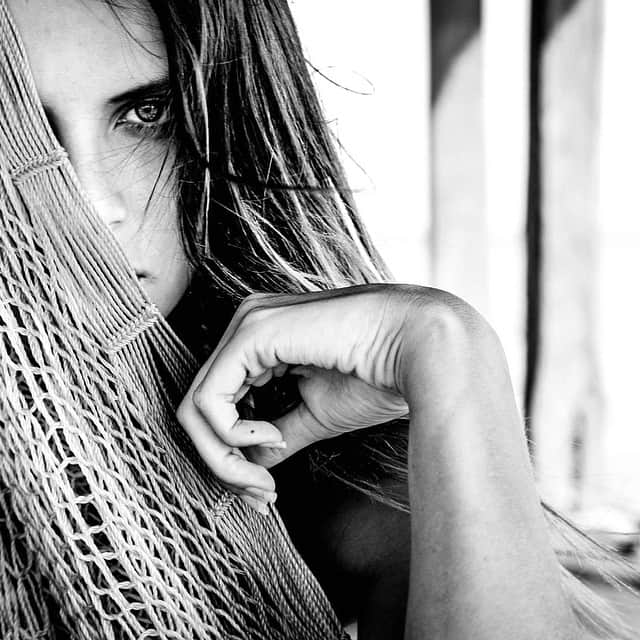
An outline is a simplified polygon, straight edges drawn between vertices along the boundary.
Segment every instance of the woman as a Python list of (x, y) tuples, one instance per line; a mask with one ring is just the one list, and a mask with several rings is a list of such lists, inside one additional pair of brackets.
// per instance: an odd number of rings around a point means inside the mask
[[(260, 511), (276, 499), (294, 540), (345, 622), (358, 617), (360, 638), (578, 638), (580, 633), (563, 588), (534, 486), (521, 426), (502, 349), (493, 331), (474, 309), (449, 293), (426, 288), (381, 283), (389, 277), (358, 219), (315, 98), (286, 3), (261, 1), (91, 2), (37, 0), (7, 0), (27, 50), (38, 92), (51, 124), (101, 218), (110, 227), (151, 298), (204, 363), (178, 410), (178, 419), (211, 469), (227, 487)], [(327, 473), (317, 478), (308, 471), (307, 447)], [(406, 502), (407, 487), (412, 517), (390, 506), (394, 493)], [(259, 392), (259, 388), (284, 375), (283, 383)], [(327, 444), (321, 442), (348, 432), (356, 432)], [(409, 415), (408, 429), (395, 421)], [(408, 461), (402, 457), (408, 436)]]

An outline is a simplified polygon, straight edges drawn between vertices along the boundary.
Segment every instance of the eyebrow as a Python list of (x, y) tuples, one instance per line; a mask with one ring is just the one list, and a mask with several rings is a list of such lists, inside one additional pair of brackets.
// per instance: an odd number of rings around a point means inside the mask
[(109, 99), (107, 104), (111, 106), (117, 105), (126, 102), (132, 102), (154, 95), (161, 95), (170, 93), (170, 85), (168, 75), (162, 77), (147, 83), (140, 84), (128, 90)]

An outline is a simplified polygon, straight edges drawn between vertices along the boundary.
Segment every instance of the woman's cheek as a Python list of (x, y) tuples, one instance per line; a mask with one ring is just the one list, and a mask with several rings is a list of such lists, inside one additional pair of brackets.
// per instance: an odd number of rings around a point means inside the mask
[(177, 304), (187, 290), (191, 275), (191, 270), (178, 234), (176, 233), (170, 239), (169, 243), (165, 237), (155, 245), (155, 255), (149, 276), (141, 278), (141, 285), (165, 318)]

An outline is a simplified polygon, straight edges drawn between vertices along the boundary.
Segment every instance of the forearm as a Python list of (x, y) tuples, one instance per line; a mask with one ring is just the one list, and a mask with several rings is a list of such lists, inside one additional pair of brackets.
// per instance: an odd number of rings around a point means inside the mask
[(574, 619), (561, 589), (559, 570), (548, 540), (547, 531), (533, 481), (522, 428), (501, 348), (490, 332), (478, 337), (455, 323), (446, 322), (436, 327), (437, 336), (424, 347), (443, 349), (439, 371), (415, 359), (407, 396), (411, 410), (409, 478), (411, 510), (411, 569), (406, 638), (501, 640), (568, 640), (576, 637)]

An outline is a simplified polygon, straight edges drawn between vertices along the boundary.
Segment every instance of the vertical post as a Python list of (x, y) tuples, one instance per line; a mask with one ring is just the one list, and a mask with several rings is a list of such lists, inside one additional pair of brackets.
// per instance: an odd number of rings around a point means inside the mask
[(597, 203), (597, 147), (599, 116), (601, 36), (601, 0), (541, 0), (532, 4), (532, 91), (529, 222), (529, 360), (527, 405), (530, 413), (534, 457), (542, 496), (558, 508), (568, 510), (580, 506), (575, 476), (580, 474), (574, 443), (586, 447), (601, 427), (601, 387), (598, 370), (596, 319), (598, 298)]
[(485, 205), (482, 89), (481, 0), (431, 0), (431, 157), (432, 203), (431, 254), (433, 282), (436, 286), (450, 290), (466, 299), (485, 314), (487, 309), (487, 233)]

